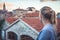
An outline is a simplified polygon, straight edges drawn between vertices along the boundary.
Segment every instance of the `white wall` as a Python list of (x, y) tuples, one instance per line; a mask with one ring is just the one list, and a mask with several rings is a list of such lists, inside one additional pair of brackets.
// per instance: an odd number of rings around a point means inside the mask
[[(19, 22), (18, 22), (6, 31), (6, 34), (10, 31), (15, 32), (18, 35), (18, 40), (19, 40), (21, 35), (28, 35), (31, 36), (31, 37), (36, 40), (37, 37), (38, 35), (35, 31), (28, 27), (30, 27), (25, 24), (25, 23), (22, 22), (20, 19)], [(6, 35), (7, 36), (7, 35)], [(7, 37), (6, 37), (7, 38)]]

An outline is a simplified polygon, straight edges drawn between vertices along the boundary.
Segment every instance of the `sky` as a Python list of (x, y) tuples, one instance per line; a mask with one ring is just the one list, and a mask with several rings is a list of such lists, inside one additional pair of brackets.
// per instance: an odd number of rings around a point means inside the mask
[(44, 6), (49, 6), (50, 7), (57, 12), (60, 12), (60, 1), (55, 1), (51, 2), (53, 1), (40, 2), (40, 0), (0, 0), (0, 9), (4, 8), (3, 7), (3, 5), (4, 1), (6, 5), (6, 9), (10, 11), (15, 10), (13, 9), (21, 8), (26, 9), (28, 7), (34, 7), (38, 10), (39, 10)]

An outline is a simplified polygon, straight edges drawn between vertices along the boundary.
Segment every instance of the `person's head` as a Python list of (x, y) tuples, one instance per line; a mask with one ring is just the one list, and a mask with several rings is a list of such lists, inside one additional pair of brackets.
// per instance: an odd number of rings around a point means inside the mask
[(50, 8), (51, 7), (45, 6), (42, 8), (41, 9), (41, 20), (43, 23), (44, 24), (48, 23), (55, 24), (56, 23), (55, 20), (55, 11)]

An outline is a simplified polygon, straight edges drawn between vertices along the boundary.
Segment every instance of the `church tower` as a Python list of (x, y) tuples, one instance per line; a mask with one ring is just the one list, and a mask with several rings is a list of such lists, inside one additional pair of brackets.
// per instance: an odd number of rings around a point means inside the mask
[(4, 2), (3, 6), (3, 10), (6, 11), (6, 7)]

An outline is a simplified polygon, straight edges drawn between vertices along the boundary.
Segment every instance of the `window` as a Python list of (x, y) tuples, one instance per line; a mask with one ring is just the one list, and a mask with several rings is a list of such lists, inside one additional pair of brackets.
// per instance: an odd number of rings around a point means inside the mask
[(17, 35), (13, 32), (8, 32), (8, 39), (13, 40), (17, 40)]
[(21, 40), (35, 40), (33, 38), (27, 35), (21, 35)]

